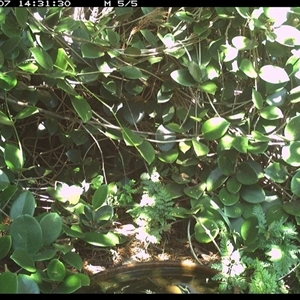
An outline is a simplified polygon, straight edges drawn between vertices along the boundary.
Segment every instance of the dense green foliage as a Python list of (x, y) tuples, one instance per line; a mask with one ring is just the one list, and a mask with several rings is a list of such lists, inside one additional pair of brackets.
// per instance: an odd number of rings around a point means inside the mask
[[(128, 7), (79, 9), (69, 8), (2, 8), (0, 12), (0, 214), (1, 221), (0, 259), (11, 258), (20, 268), (19, 272), (5, 271), (0, 274), (0, 290), (4, 292), (71, 293), (90, 283), (88, 276), (82, 273), (82, 258), (75, 247), (78, 241), (98, 247), (108, 248), (123, 243), (126, 239), (114, 231), (113, 222), (118, 220), (116, 209), (125, 208), (140, 234), (142, 229), (149, 238), (145, 242), (159, 242), (163, 233), (175, 219), (189, 219), (192, 226), (191, 237), (200, 243), (215, 243), (223, 259), (229, 255), (221, 236), (227, 231), (226, 239), (241, 258), (247, 273), (253, 272), (253, 280), (242, 285), (238, 276), (236, 284), (227, 285), (228, 272), (224, 272), (225, 290), (230, 291), (237, 289), (242, 292), (285, 292), (284, 280), (287, 274), (298, 274), (298, 228), (300, 221), (300, 88), (300, 39), (299, 22), (300, 8), (244, 7), (132, 8)], [(268, 288), (258, 286), (261, 276), (268, 276)], [(280, 252), (284, 260), (272, 259), (272, 252)], [(268, 273), (270, 265), (274, 270)]]

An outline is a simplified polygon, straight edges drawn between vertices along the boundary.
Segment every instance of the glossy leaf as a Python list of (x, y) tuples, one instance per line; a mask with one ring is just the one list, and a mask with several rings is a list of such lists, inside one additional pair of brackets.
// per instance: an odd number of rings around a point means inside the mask
[(230, 206), (236, 204), (239, 200), (239, 195), (238, 193), (234, 194), (229, 192), (227, 189), (228, 188), (222, 187), (224, 188), (221, 188), (218, 195), (221, 202), (226, 206)]
[(15, 87), (17, 84), (17, 79), (14, 73), (4, 73), (0, 72), (0, 88), (5, 89), (3, 90), (8, 91)]
[(237, 203), (234, 204), (230, 206), (226, 206), (224, 207), (224, 211), (225, 215), (229, 218), (237, 218), (242, 216), (243, 212), (243, 206), (242, 204), (237, 202)]
[(13, 126), (14, 124), (14, 122), (9, 118), (8, 118), (6, 114), (4, 114), (1, 110), (0, 112), (0, 124), (3, 124), (9, 126)]
[(155, 152), (153, 146), (147, 141), (143, 141), (143, 143), (137, 146), (137, 149), (141, 155), (148, 164), (149, 165), (154, 161), (155, 157)]
[(74, 96), (76, 97), (71, 97), (71, 102), (75, 110), (84, 123), (88, 122), (91, 119), (92, 115), (92, 110), (90, 105), (87, 101), (86, 99), (85, 99), (81, 96)]
[[(8, 186), (9, 188), (10, 182), (10, 181), (7, 175), (1, 170), (0, 171), (0, 191), (2, 191), (6, 189)], [(1, 199), (2, 201), (4, 200), (2, 199)]]
[(99, 187), (98, 188), (94, 193), (92, 197), (92, 205), (94, 210), (96, 210), (104, 204), (107, 199), (108, 191), (108, 186), (105, 184), (104, 184)]
[(295, 141), (300, 140), (300, 115), (293, 117), (287, 122), (287, 123), (284, 129), (284, 135), (287, 140), (291, 141)]
[(193, 148), (197, 157), (199, 157), (207, 155), (209, 152), (209, 148), (204, 144), (200, 142), (194, 138), (193, 137), (192, 142)]
[(125, 142), (127, 146), (138, 146), (142, 144), (144, 140), (143, 139), (141, 136), (135, 133), (130, 129), (126, 127), (123, 127), (122, 130), (122, 135)]
[(51, 244), (61, 235), (62, 231), (62, 219), (58, 214), (53, 212), (54, 213), (49, 213), (44, 216), (40, 221), (40, 225), (42, 230), (43, 245), (49, 245)]
[(61, 19), (60, 19), (56, 26), (55, 26), (54, 30), (57, 32), (68, 32), (73, 31), (79, 27), (80, 26), (80, 22), (74, 18), (72, 17), (66, 17)]
[(224, 175), (231, 175), (234, 171), (234, 164), (230, 158), (225, 153), (224, 155), (220, 155), (217, 160), (218, 164), (218, 166)]
[(300, 165), (300, 141), (294, 141), (287, 145), (282, 147), (281, 152), (282, 158), (285, 162), (294, 167), (299, 167)]
[(90, 59), (102, 57), (104, 54), (102, 47), (99, 46), (91, 43), (83, 43), (81, 46), (81, 52), (83, 57), (86, 58), (92, 58)]
[(291, 192), (297, 196), (300, 197), (300, 171), (296, 172), (293, 176), (291, 180), (290, 187), (291, 185)]
[(194, 199), (198, 199), (202, 196), (204, 191), (205, 191), (205, 184), (201, 183), (198, 184), (194, 186), (186, 187), (185, 187), (183, 191), (187, 196), (192, 198)]
[(257, 239), (258, 233), (258, 222), (256, 218), (257, 217), (250, 217), (244, 221), (241, 227), (241, 235), (244, 240), (247, 244), (249, 244), (253, 243), (253, 241)]
[(287, 91), (284, 87), (283, 89), (281, 89), (272, 94), (269, 94), (266, 99), (266, 102), (271, 106), (279, 107), (285, 104), (287, 96)]
[(186, 87), (190, 87), (195, 85), (196, 83), (196, 82), (190, 73), (188, 69), (181, 69), (173, 71), (172, 71), (170, 75), (173, 80), (179, 84)]
[(265, 192), (262, 187), (257, 184), (252, 184), (254, 185), (245, 185), (241, 187), (240, 194), (241, 198), (247, 202), (252, 203), (261, 203), (265, 201)]
[(47, 274), (50, 280), (52, 281), (56, 281), (58, 282), (63, 281), (66, 275), (66, 270), (65, 266), (60, 260), (55, 258), (50, 261), (47, 267)]
[(38, 113), (38, 108), (36, 107), (27, 107), (18, 112), (16, 116), (14, 117), (16, 120), (19, 119), (24, 119), (33, 115), (37, 113)]
[(205, 139), (210, 140), (215, 140), (222, 137), (225, 134), (229, 127), (230, 123), (225, 119), (221, 117), (214, 117), (205, 121), (202, 126), (201, 130), (203, 135)]
[(289, 81), (289, 79), (288, 75), (284, 69), (280, 67), (272, 65), (265, 65), (259, 70), (259, 74), (260, 78), (269, 83), (274, 84), (284, 83)]
[(6, 256), (9, 252), (11, 248), (12, 243), (12, 239), (10, 235), (5, 235), (7, 236), (1, 236), (0, 239), (0, 260)]
[(277, 183), (284, 183), (288, 178), (288, 172), (286, 166), (279, 162), (273, 162), (264, 169), (265, 173), (268, 178)]
[(27, 271), (32, 273), (36, 271), (36, 269), (34, 261), (32, 257), (26, 250), (20, 249), (15, 249), (11, 256), (10, 257), (15, 263)]
[(29, 49), (31, 52), (34, 58), (40, 66), (49, 71), (53, 69), (53, 62), (51, 56), (43, 49), (39, 47), (34, 47)]
[(257, 91), (253, 89), (252, 92), (252, 100), (254, 104), (257, 109), (262, 109), (264, 101), (261, 94)]
[(258, 182), (259, 178), (256, 172), (248, 163), (242, 162), (239, 166), (238, 164), (237, 170), (236, 177), (238, 181), (242, 184), (247, 185), (251, 185), (257, 182)]
[(18, 277), (18, 294), (40, 294), (40, 289), (38, 285), (38, 284), (33, 277), (26, 274), (19, 274)]
[(274, 32), (276, 36), (276, 41), (281, 44), (290, 47), (292, 47), (300, 45), (300, 32), (296, 27), (288, 25), (282, 25), (279, 27), (274, 29)]
[(161, 125), (157, 128), (155, 137), (158, 142), (157, 144), (161, 151), (168, 151), (172, 149), (175, 144), (175, 142), (174, 141), (176, 137), (174, 133), (166, 128), (165, 126)]
[(15, 12), (16, 19), (18, 23), (21, 28), (25, 29), (27, 25), (26, 25), (28, 17), (28, 12), (25, 8), (25, 10), (21, 7), (16, 7), (14, 8)]
[(18, 278), (16, 273), (8, 272), (4, 272), (0, 274), (0, 288), (1, 294), (16, 294), (18, 290)]
[(126, 78), (131, 79), (138, 79), (143, 77), (143, 73), (141, 72), (139, 68), (132, 66), (125, 66), (120, 68), (120, 74)]
[(73, 252), (69, 252), (64, 255), (63, 255), (62, 259), (71, 266), (75, 268), (79, 271), (83, 270), (82, 269), (83, 263), (81, 256), (77, 253)]
[(160, 160), (165, 163), (170, 163), (170, 164), (174, 162), (174, 160), (175, 162), (177, 158), (179, 154), (179, 153), (177, 149), (171, 149), (171, 150), (164, 152), (158, 154), (158, 156), (159, 160)]
[(212, 81), (209, 80), (205, 82), (199, 85), (198, 84), (198, 88), (202, 91), (207, 93), (210, 94), (214, 95), (216, 92), (218, 88), (218, 86)]
[(243, 59), (239, 67), (241, 71), (245, 73), (248, 77), (252, 78), (256, 78), (258, 74), (257, 73), (254, 67), (252, 62), (251, 61), (247, 59)]
[(268, 107), (263, 108), (260, 113), (261, 117), (268, 120), (275, 120), (283, 118), (283, 114), (280, 108), (279, 108), (275, 106), (266, 106)]
[(285, 212), (289, 214), (289, 215), (296, 216), (300, 217), (300, 202), (299, 200), (295, 200), (291, 202), (284, 202), (282, 206)]
[(194, 227), (195, 235), (195, 239), (200, 243), (209, 243), (214, 239), (216, 238), (219, 232), (219, 229), (217, 223), (210, 219), (206, 218), (199, 218), (196, 223)]
[(30, 254), (34, 254), (38, 252), (42, 245), (42, 230), (39, 223), (34, 217), (27, 215), (20, 215), (11, 223), (10, 228), (10, 234), (12, 238), (12, 247), (14, 250), (19, 249), (27, 251)]
[(242, 185), (237, 179), (236, 176), (233, 176), (229, 178), (228, 179), (226, 182), (226, 187), (229, 192), (234, 194), (238, 192), (240, 189)]
[(10, 209), (10, 216), (11, 220), (15, 219), (19, 216), (26, 214), (27, 215), (33, 216), (35, 211), (36, 203), (35, 199), (33, 195), (30, 191), (23, 191), (14, 201)]
[(100, 247), (112, 247), (116, 246), (119, 242), (119, 236), (111, 232), (108, 232), (107, 234), (92, 232), (87, 232), (84, 237), (83, 240), (89, 244)]
[(237, 36), (233, 38), (232, 41), (233, 46), (239, 50), (248, 50), (256, 48), (258, 46), (258, 42), (253, 40), (251, 40), (244, 36)]
[(201, 68), (200, 68), (199, 64), (195, 63), (197, 62), (191, 61), (188, 64), (188, 68), (189, 72), (193, 78), (196, 82), (201, 82), (202, 76)]
[(210, 192), (215, 190), (219, 187), (226, 181), (227, 177), (222, 173), (221, 169), (217, 167), (218, 168), (213, 169), (210, 173), (206, 180), (207, 191)]
[(55, 291), (59, 294), (71, 294), (78, 290), (81, 286), (81, 281), (80, 274), (74, 274), (66, 277), (57, 287)]

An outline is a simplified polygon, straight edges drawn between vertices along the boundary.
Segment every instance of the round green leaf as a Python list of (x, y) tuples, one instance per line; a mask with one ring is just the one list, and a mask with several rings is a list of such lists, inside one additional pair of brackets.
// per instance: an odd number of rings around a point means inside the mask
[(101, 47), (97, 45), (90, 43), (83, 43), (81, 46), (81, 51), (83, 58), (98, 58), (104, 55), (104, 53)]
[(204, 144), (198, 141), (194, 138), (193, 137), (192, 142), (193, 148), (197, 157), (199, 157), (207, 155), (209, 152), (209, 147)]
[(49, 213), (44, 216), (40, 221), (40, 225), (42, 230), (43, 240), (43, 245), (49, 245), (55, 241), (60, 235), (62, 231), (62, 219), (58, 214), (53, 212), (54, 213)]
[(242, 162), (237, 168), (236, 178), (241, 184), (246, 185), (251, 185), (257, 182), (258, 182), (259, 179), (257, 173), (253, 167), (249, 164), (245, 162)]
[(284, 211), (290, 215), (291, 215), (295, 216), (300, 217), (300, 201), (298, 200), (299, 201), (295, 200), (297, 201), (287, 202), (283, 203), (282, 208), (283, 206)]
[(300, 32), (296, 27), (288, 25), (282, 25), (279, 27), (274, 29), (274, 32), (276, 36), (275, 40), (279, 43), (285, 46), (292, 47), (300, 45)]
[(8, 168), (12, 170), (19, 170), (23, 167), (24, 161), (23, 154), (22, 152), (16, 145), (8, 143), (5, 143), (5, 147), (4, 154), (5, 162)]
[(278, 162), (273, 162), (264, 170), (267, 177), (273, 181), (277, 183), (281, 183), (285, 182), (288, 178), (288, 172), (285, 166)]
[(226, 44), (228, 45), (221, 45), (220, 48), (221, 52), (221, 56), (223, 56), (223, 60), (224, 62), (228, 62), (234, 60), (238, 55), (238, 49), (234, 47), (230, 46), (232, 45)]
[(88, 243), (95, 246), (104, 247), (113, 247), (120, 243), (119, 236), (111, 232), (109, 232), (106, 234), (94, 232), (87, 232), (84, 237), (83, 240)]
[(300, 197), (300, 171), (299, 171), (297, 172), (293, 175), (293, 176), (291, 180), (291, 189), (292, 193), (299, 197)]
[(171, 177), (173, 181), (179, 184), (186, 184), (192, 181), (192, 177), (191, 177), (187, 174), (186, 173), (182, 173), (178, 174), (179, 173), (173, 173)]
[(188, 64), (188, 69), (193, 78), (196, 82), (201, 82), (202, 76), (201, 68), (200, 67), (198, 63), (197, 65), (197, 63), (193, 61), (189, 61)]
[(300, 141), (295, 141), (293, 142), (292, 142), (288, 145), (282, 147), (281, 152), (282, 158), (285, 162), (294, 167), (299, 167), (300, 165)]
[(241, 198), (247, 202), (252, 203), (263, 203), (261, 202), (265, 201), (265, 192), (262, 187), (261, 188), (258, 184), (254, 184), (252, 185), (246, 185), (242, 186), (240, 190), (240, 194)]
[(125, 66), (120, 68), (120, 74), (126, 78), (133, 79), (138, 79), (142, 77), (143, 77), (143, 75), (141, 71), (137, 67), (129, 66)]
[(237, 179), (236, 176), (233, 176), (229, 178), (226, 183), (226, 187), (229, 192), (233, 194), (237, 193), (240, 189), (242, 185)]
[(8, 91), (10, 90), (16, 86), (18, 81), (17, 81), (16, 77), (14, 73), (4, 73), (0, 72), (0, 88), (5, 89), (3, 90)]
[(1, 294), (16, 294), (18, 291), (18, 277), (17, 273), (8, 272), (8, 271), (6, 272), (2, 272), (4, 273), (0, 274), (0, 288)]
[(0, 171), (0, 190), (2, 191), (6, 189), (10, 184), (10, 181), (7, 175), (1, 170)]
[(72, 294), (82, 286), (80, 274), (72, 274), (74, 275), (67, 276), (64, 280), (64, 281), (59, 284), (56, 289), (55, 292), (59, 294)]
[(229, 127), (230, 123), (225, 119), (221, 117), (214, 117), (205, 121), (202, 126), (201, 130), (203, 135), (206, 140), (215, 140), (220, 138), (225, 134)]
[(12, 239), (10, 235), (8, 235), (0, 237), (0, 260), (6, 256), (10, 250), (12, 242)]
[(188, 69), (181, 69), (173, 71), (172, 71), (170, 75), (173, 80), (179, 84), (183, 86), (190, 87), (195, 85), (196, 83), (196, 82), (190, 73)]
[(176, 139), (175, 133), (171, 131), (166, 128), (162, 125), (161, 125), (157, 128), (155, 137), (157, 141), (160, 141), (157, 144), (161, 151), (168, 151), (172, 149), (175, 144), (174, 140)]
[(62, 256), (64, 261), (68, 263), (70, 266), (74, 267), (79, 271), (81, 271), (83, 264), (83, 263), (82, 259), (80, 255), (74, 252), (69, 252)]
[(269, 225), (275, 221), (282, 219), (285, 221), (288, 219), (288, 215), (283, 208), (284, 207), (280, 204), (276, 204), (276, 205), (271, 206), (268, 210), (266, 214), (267, 225), (268, 223)]
[(214, 169), (210, 172), (210, 173), (206, 180), (206, 185), (207, 191), (211, 192), (219, 187), (226, 181), (227, 177), (228, 176), (224, 175), (219, 167), (218, 167)]
[(243, 71), (247, 76), (251, 78), (255, 78), (257, 77), (257, 73), (254, 67), (252, 62), (251, 61), (247, 59), (243, 59), (239, 67), (241, 71)]
[(247, 153), (248, 147), (248, 138), (241, 136), (235, 136), (232, 142), (232, 146), (237, 150), (242, 153)]
[(284, 129), (284, 135), (287, 140), (292, 141), (300, 140), (300, 115), (297, 116), (293, 117), (287, 122), (287, 123)]
[(209, 243), (214, 239), (216, 238), (219, 232), (219, 228), (217, 224), (217, 223), (210, 219), (206, 218), (199, 218), (196, 223), (194, 227), (195, 234), (195, 238), (198, 242), (203, 243)]
[(194, 186), (186, 187), (183, 190), (183, 192), (189, 197), (195, 199), (199, 199), (200, 196), (202, 196), (205, 189), (205, 184), (201, 183), (198, 183), (198, 184)]
[(276, 66), (270, 65), (266, 65), (260, 68), (259, 74), (260, 78), (269, 83), (274, 84), (284, 83), (289, 81), (289, 77), (285, 70), (283, 68)]
[(38, 285), (38, 284), (33, 277), (25, 274), (19, 274), (18, 277), (18, 294), (40, 294), (40, 289)]
[(142, 141), (144, 142), (136, 147), (138, 148), (136, 148), (144, 159), (148, 164), (149, 165), (154, 161), (155, 157), (155, 151), (153, 147), (150, 142), (146, 141)]
[(242, 216), (243, 212), (243, 205), (240, 203), (236, 203), (233, 205), (229, 206), (225, 206), (224, 208), (224, 212), (227, 217), (232, 218), (237, 218)]
[(130, 129), (126, 127), (123, 127), (122, 131), (122, 135), (125, 142), (127, 146), (137, 146), (142, 144), (143, 142), (143, 138), (139, 135), (135, 133)]
[(224, 175), (231, 175), (233, 173), (234, 169), (234, 164), (230, 158), (226, 155), (223, 154), (219, 156), (217, 160), (218, 164), (218, 166)]
[(15, 199), (11, 207), (10, 212), (10, 218), (13, 220), (17, 218), (19, 216), (26, 214), (32, 216), (33, 216), (35, 210), (36, 204), (35, 198), (34, 198), (33, 194), (29, 191), (24, 191)]
[(261, 109), (263, 106), (264, 101), (261, 94), (259, 94), (261, 93), (253, 89), (252, 90), (252, 100), (254, 104), (257, 109)]
[(199, 89), (204, 92), (214, 95), (218, 88), (218, 86), (212, 81), (209, 80), (199, 85), (198, 86)]
[(86, 99), (85, 99), (81, 96), (74, 96), (76, 97), (71, 97), (71, 102), (75, 110), (83, 122), (87, 122), (91, 119), (92, 115), (92, 110), (90, 105), (87, 101)]
[(274, 120), (283, 118), (283, 114), (280, 108), (279, 108), (275, 106), (268, 106), (264, 108), (263, 108), (260, 113), (261, 117), (268, 120)]
[(279, 107), (283, 105), (284, 104), (287, 97), (287, 89), (286, 91), (285, 87), (274, 93), (268, 95), (266, 99), (266, 102), (271, 106)]
[(240, 197), (238, 193), (234, 194), (230, 193), (227, 189), (228, 188), (225, 187), (221, 188), (218, 195), (221, 202), (226, 206), (230, 206), (236, 204), (239, 200)]
[(20, 215), (11, 223), (10, 230), (10, 234), (12, 238), (12, 246), (14, 250), (19, 249), (26, 250), (30, 254), (34, 254), (38, 252), (42, 245), (42, 230), (39, 223), (34, 217), (27, 215)]
[(171, 149), (171, 150), (164, 152), (158, 154), (158, 158), (163, 162), (168, 163), (174, 163), (172, 162), (176, 161), (177, 157), (178, 157), (179, 153), (177, 149)]
[(241, 227), (241, 235), (244, 240), (247, 244), (250, 244), (256, 240), (258, 235), (258, 222), (256, 217), (250, 217), (244, 221)]
[(244, 36), (237, 36), (233, 38), (232, 41), (233, 46), (239, 50), (248, 50), (256, 48), (258, 46), (258, 42), (253, 40), (251, 40)]
[(127, 122), (131, 125), (136, 124), (143, 120), (143, 119), (145, 115), (145, 109), (144, 105), (133, 102), (134, 103), (128, 103), (120, 109), (120, 113), (121, 111), (123, 115)]
[(16, 249), (10, 257), (14, 262), (27, 271), (32, 273), (36, 271), (36, 269), (34, 261), (32, 257), (26, 250), (20, 249)]
[(59, 281), (57, 282), (63, 281), (66, 275), (66, 269), (64, 264), (58, 259), (52, 259), (49, 263), (47, 267), (47, 274), (50, 280), (55, 281)]

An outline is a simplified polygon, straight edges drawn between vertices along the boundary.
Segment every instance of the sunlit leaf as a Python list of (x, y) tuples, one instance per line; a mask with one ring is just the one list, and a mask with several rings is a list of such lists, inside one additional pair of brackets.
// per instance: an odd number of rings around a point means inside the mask
[(14, 171), (20, 170), (23, 167), (24, 163), (23, 153), (16, 145), (9, 143), (5, 143), (5, 147), (4, 154), (5, 162), (8, 168)]
[(288, 75), (284, 69), (278, 66), (269, 65), (265, 65), (259, 70), (259, 74), (260, 78), (269, 83), (275, 84), (284, 83), (289, 81), (289, 79)]
[(143, 75), (139, 68), (132, 66), (125, 66), (120, 68), (120, 74), (126, 78), (131, 79), (138, 79), (142, 77)]
[(196, 82), (190, 73), (188, 69), (179, 69), (179, 70), (172, 71), (170, 75), (173, 80), (179, 84), (183, 86), (190, 87), (190, 86), (194, 86), (196, 83)]
[(233, 46), (239, 50), (248, 50), (256, 48), (258, 46), (258, 42), (254, 40), (251, 40), (244, 36), (235, 36), (232, 40), (232, 42)]
[(201, 130), (203, 135), (205, 139), (209, 140), (213, 140), (221, 138), (226, 132), (228, 130), (230, 123), (225, 119), (221, 117), (214, 117), (205, 121), (202, 126)]
[(282, 25), (279, 27), (274, 29), (274, 32), (276, 36), (276, 41), (279, 43), (289, 47), (292, 47), (300, 45), (300, 32), (296, 27), (288, 25)]
[(51, 56), (43, 49), (39, 47), (33, 47), (29, 49), (33, 55), (33, 56), (40, 66), (47, 70), (52, 70), (53, 68), (53, 62)]
[(87, 122), (91, 119), (92, 115), (92, 110), (90, 105), (86, 99), (81, 96), (77, 95), (79, 96), (71, 97), (71, 102), (75, 110), (83, 122)]

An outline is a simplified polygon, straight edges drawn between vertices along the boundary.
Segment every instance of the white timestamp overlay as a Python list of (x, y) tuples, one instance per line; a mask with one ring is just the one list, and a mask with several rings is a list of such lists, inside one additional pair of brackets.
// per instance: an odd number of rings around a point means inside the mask
[[(75, 2), (73, 4), (71, 0), (0, 0), (0, 7), (55, 7), (76, 7)], [(97, 3), (98, 6), (107, 7), (138, 7), (138, 0), (103, 0)]]

